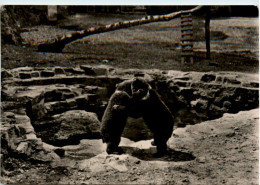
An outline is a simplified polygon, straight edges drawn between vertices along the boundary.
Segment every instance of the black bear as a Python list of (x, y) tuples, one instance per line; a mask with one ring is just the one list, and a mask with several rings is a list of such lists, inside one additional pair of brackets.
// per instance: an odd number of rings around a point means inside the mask
[(130, 97), (126, 92), (122, 91), (116, 91), (111, 97), (108, 104), (106, 109), (102, 118), (102, 122), (101, 133), (102, 139), (104, 143), (107, 143), (107, 148), (106, 150), (108, 154), (118, 154), (122, 153), (122, 151), (118, 146), (120, 142), (120, 138), (122, 133), (125, 126), (128, 115), (128, 106), (130, 101)]
[(121, 153), (122, 151), (118, 146), (120, 142), (120, 138), (122, 133), (125, 126), (127, 117), (129, 116), (137, 118), (142, 116), (144, 120), (148, 127), (154, 135), (154, 143), (157, 147), (157, 152), (155, 156), (160, 156), (164, 155), (167, 151), (167, 144), (166, 144), (172, 133), (174, 124), (172, 115), (168, 108), (161, 99), (160, 97), (151, 87), (144, 79), (138, 78), (133, 78), (133, 79), (124, 81), (118, 85), (116, 91), (111, 97), (102, 119), (102, 124), (101, 133), (103, 142), (107, 143), (107, 153)]
[(147, 98), (141, 100), (141, 113), (145, 123), (154, 135), (154, 145), (157, 146), (157, 153), (154, 155), (158, 157), (165, 155), (167, 151), (167, 144), (166, 144), (169, 138), (171, 137), (173, 130), (174, 123), (172, 114), (168, 108), (157, 93), (152, 89), (150, 89), (149, 92), (149, 96), (147, 96)]

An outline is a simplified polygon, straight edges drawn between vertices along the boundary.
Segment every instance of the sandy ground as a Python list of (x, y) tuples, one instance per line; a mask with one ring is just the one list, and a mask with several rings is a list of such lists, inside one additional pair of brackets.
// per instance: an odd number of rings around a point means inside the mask
[(222, 118), (183, 128), (177, 128), (173, 133), (173, 137), (168, 141), (169, 149), (169, 154), (161, 158), (153, 158), (152, 155), (155, 151), (155, 148), (151, 146), (151, 140), (134, 142), (122, 137), (121, 145), (126, 153), (122, 155), (107, 155), (105, 151), (105, 145), (99, 140), (82, 140), (79, 145), (64, 146), (66, 152), (64, 157), (59, 161), (54, 162), (50, 164), (38, 164), (28, 163), (28, 161), (8, 159), (15, 167), (13, 170), (8, 170), (2, 171), (1, 181), (3, 184), (14, 183), (25, 184), (23, 183), (38, 184), (140, 184), (239, 184), (243, 185), (248, 184), (258, 184), (258, 133), (259, 109), (255, 109), (248, 111), (243, 111), (236, 114), (225, 114)]

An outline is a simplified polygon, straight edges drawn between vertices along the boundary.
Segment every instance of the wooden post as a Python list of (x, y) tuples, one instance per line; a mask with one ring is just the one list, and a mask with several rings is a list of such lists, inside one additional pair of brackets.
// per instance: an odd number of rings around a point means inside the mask
[(206, 8), (205, 24), (205, 32), (206, 48), (206, 59), (210, 59), (210, 19), (211, 15), (210, 10), (211, 7), (210, 6)]
[(190, 13), (182, 13), (181, 16), (181, 30), (182, 36), (181, 40), (182, 44), (181, 63), (183, 64), (185, 62), (191, 62), (189, 63), (193, 64), (193, 33), (192, 18), (192, 14)]
[(47, 16), (49, 21), (57, 21), (57, 17), (58, 11), (57, 5), (48, 5), (48, 9)]

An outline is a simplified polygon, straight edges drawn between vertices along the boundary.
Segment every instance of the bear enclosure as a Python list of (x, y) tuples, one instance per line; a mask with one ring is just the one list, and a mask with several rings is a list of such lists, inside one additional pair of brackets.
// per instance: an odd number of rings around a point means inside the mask
[[(254, 7), (212, 6), (210, 24), (210, 59), (206, 57), (205, 26), (205, 11), (194, 13), (192, 17), (193, 36), (193, 63), (181, 62), (182, 50), (181, 26), (182, 22), (180, 14), (174, 19), (162, 22), (153, 22), (103, 33), (102, 29), (114, 24), (148, 17), (143, 21), (153, 19), (158, 15), (166, 15), (173, 12), (186, 11), (197, 7), (174, 7), (140, 6), (121, 7), (93, 6), (57, 6), (61, 13), (50, 20), (47, 16), (47, 6), (6, 6), (1, 9), (2, 42), (1, 53), (1, 149), (2, 179), (6, 182), (17, 183), (19, 179), (26, 183), (47, 183), (115, 183), (130, 182), (145, 184), (153, 177), (156, 183), (161, 184), (166, 182), (170, 184), (191, 182), (212, 184), (214, 182), (222, 183), (230, 180), (230, 184), (241, 182), (247, 184), (256, 178), (257, 171), (255, 158), (251, 159), (258, 151), (255, 133), (246, 125), (258, 119), (258, 115), (251, 115), (252, 109), (257, 109), (259, 105), (258, 16)], [(175, 130), (169, 141), (171, 156), (157, 160), (150, 156), (154, 151), (150, 143), (152, 136), (141, 118), (129, 118), (121, 140), (127, 155), (117, 157), (104, 155), (104, 147), (100, 139), (100, 121), (110, 97), (116, 88), (116, 84), (136, 76), (143, 77), (157, 91), (174, 116)], [(236, 164), (243, 165), (245, 154), (254, 167), (238, 173), (233, 168), (235, 162), (227, 166), (228, 162), (238, 159), (226, 160), (231, 156), (236, 156), (237, 152), (230, 154), (220, 151), (219, 143), (227, 150), (231, 152), (241, 149), (243, 158)], [(78, 40), (66, 43), (63, 48), (53, 52), (53, 47), (48, 45), (69, 37), (76, 33), (81, 35)], [(235, 177), (226, 178), (225, 174), (219, 178), (222, 166)], [(242, 120), (240, 110), (251, 116), (248, 121)], [(246, 142), (250, 135), (255, 137), (251, 145), (238, 142)], [(28, 179), (26, 175), (21, 175), (21, 170), (37, 176)], [(30, 165), (36, 167), (38, 175), (28, 170)], [(96, 34), (86, 35), (93, 28), (99, 28)], [(253, 176), (245, 181), (240, 173)], [(250, 14), (240, 13), (243, 8), (251, 10)], [(228, 115), (239, 116), (236, 121), (234, 117), (229, 121)], [(225, 148), (229, 143), (234, 144), (234, 148)], [(174, 177), (169, 177), (171, 171), (178, 175)], [(143, 178), (135, 177), (137, 173), (143, 174)], [(213, 170), (212, 163), (220, 165)], [(145, 169), (150, 165), (153, 172)], [(154, 175), (156, 171), (164, 178)], [(209, 153), (206, 159), (202, 153)], [(21, 163), (26, 167), (18, 168)], [(52, 174), (48, 178), (49, 170)], [(205, 143), (212, 144), (207, 147)], [(130, 170), (132, 176), (128, 177)], [(118, 177), (118, 171), (122, 176)], [(199, 177), (193, 177), (195, 173)], [(204, 148), (200, 148), (201, 143)]]

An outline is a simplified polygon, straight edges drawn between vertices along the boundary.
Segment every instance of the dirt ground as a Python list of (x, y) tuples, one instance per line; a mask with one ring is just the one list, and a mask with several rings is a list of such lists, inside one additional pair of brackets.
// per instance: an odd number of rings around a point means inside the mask
[(113, 184), (204, 184), (258, 184), (258, 156), (259, 158), (258, 135), (259, 109), (240, 112), (236, 114), (225, 114), (222, 118), (183, 128), (177, 128), (173, 133), (173, 137), (168, 141), (169, 149), (169, 154), (161, 158), (153, 158), (151, 154), (155, 152), (155, 148), (151, 146), (151, 140), (134, 142), (122, 137), (121, 144), (126, 154), (120, 155), (107, 155), (105, 151), (105, 147), (100, 140), (82, 140), (80, 145), (75, 146), (65, 146), (66, 154), (61, 160), (50, 164), (34, 164), (21, 160), (7, 159), (10, 164), (8, 171), (2, 171), (1, 183), (6, 184), (12, 183), (25, 184)]

